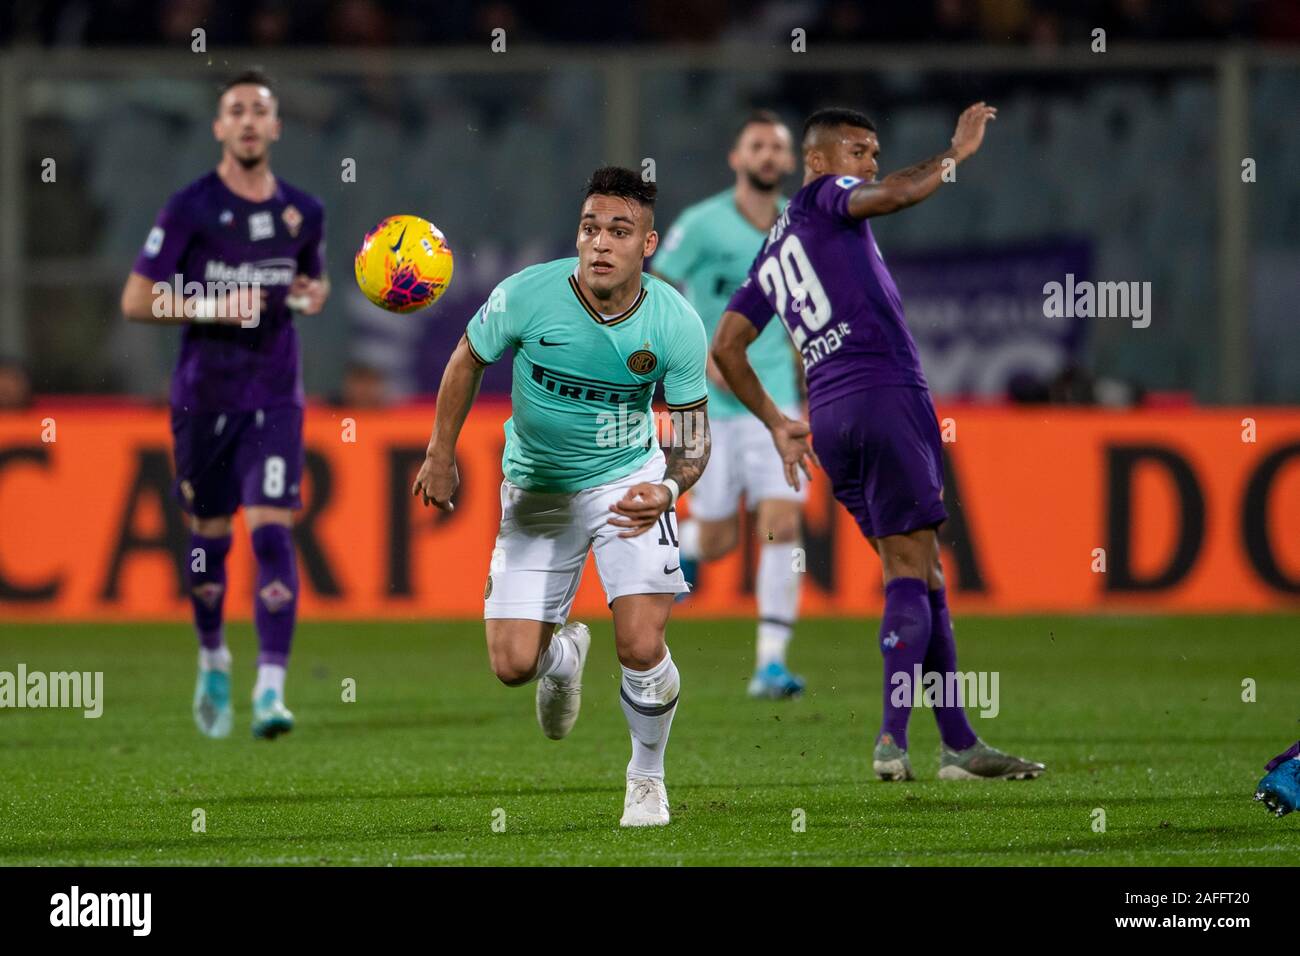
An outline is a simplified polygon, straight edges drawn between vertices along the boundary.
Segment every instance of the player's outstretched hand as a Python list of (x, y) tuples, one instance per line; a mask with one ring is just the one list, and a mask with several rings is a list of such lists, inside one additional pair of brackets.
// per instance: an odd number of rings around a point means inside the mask
[(314, 279), (300, 273), (294, 279), (288, 291), (287, 303), (291, 309), (305, 315), (316, 315), (322, 311), (327, 295), (326, 285), (319, 279)]
[(970, 106), (960, 115), (951, 144), (958, 154), (960, 159), (964, 159), (974, 154), (980, 147), (988, 121), (996, 118), (997, 109), (981, 101)]
[(771, 430), (773, 441), (783, 461), (786, 481), (797, 492), (800, 488), (799, 472), (801, 469), (806, 477), (811, 478), (810, 463), (821, 467), (811, 445), (811, 428), (806, 422), (786, 418)]
[(610, 506), (609, 510), (620, 516), (608, 519), (609, 524), (628, 529), (618, 535), (625, 538), (638, 536), (656, 524), (659, 518), (668, 508), (671, 502), (671, 493), (665, 485), (643, 481), (629, 488), (621, 500)]
[(415, 480), (412, 490), (412, 495), (421, 497), (424, 505), (433, 505), (443, 511), (450, 512), (454, 510), (452, 499), (459, 484), (458, 470), (453, 456), (450, 460), (446, 461), (432, 457), (426, 457)]

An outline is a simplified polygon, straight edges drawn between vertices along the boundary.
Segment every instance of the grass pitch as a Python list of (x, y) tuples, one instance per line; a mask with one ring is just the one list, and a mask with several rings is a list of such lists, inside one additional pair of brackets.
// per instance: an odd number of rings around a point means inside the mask
[[(237, 730), (227, 741), (200, 738), (189, 716), (196, 648), (188, 626), (6, 626), (0, 630), (0, 669), (104, 671), (104, 713), (95, 721), (68, 710), (0, 710), (0, 863), (8, 865), (189, 864), (715, 865), (824, 864), (911, 865), (1291, 865), (1300, 849), (1300, 814), (1275, 821), (1249, 799), (1266, 760), (1296, 738), (1300, 706), (1299, 616), (958, 618), (960, 667), (1000, 672), (1001, 714), (972, 722), (988, 742), (1049, 764), (1049, 774), (1034, 782), (938, 782), (935, 722), (925, 710), (913, 715), (911, 753), (919, 782), (880, 784), (870, 774), (870, 749), (879, 722), (881, 670), (873, 620), (815, 620), (801, 624), (790, 658), (810, 687), (802, 701), (754, 702), (744, 696), (752, 659), (753, 625), (746, 621), (672, 623), (668, 637), (684, 681), (666, 765), (673, 825), (643, 832), (618, 828), (629, 744), (617, 697), (617, 669), (609, 620), (595, 620), (581, 717), (571, 738), (557, 743), (543, 738), (533, 717), (533, 687), (505, 689), (489, 674), (480, 622), (300, 625), (286, 694), (299, 728), (275, 743), (251, 740), (248, 713), (256, 647), (250, 625), (232, 625)], [(1257, 682), (1257, 703), (1242, 702), (1244, 678)], [(342, 702), (343, 679), (356, 680), (356, 702)], [(194, 810), (206, 813), (206, 832), (193, 832)], [(1096, 809), (1105, 811), (1105, 832), (1093, 831)]]

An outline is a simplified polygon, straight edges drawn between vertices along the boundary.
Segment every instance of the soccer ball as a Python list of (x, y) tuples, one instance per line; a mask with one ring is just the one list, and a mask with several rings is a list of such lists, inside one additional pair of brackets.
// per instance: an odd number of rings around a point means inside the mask
[(449, 285), (453, 272), (453, 256), (442, 232), (430, 222), (413, 215), (396, 215), (384, 219), (365, 236), (354, 262), (356, 282), (370, 302), (392, 312), (407, 313), (425, 308), (437, 300)]

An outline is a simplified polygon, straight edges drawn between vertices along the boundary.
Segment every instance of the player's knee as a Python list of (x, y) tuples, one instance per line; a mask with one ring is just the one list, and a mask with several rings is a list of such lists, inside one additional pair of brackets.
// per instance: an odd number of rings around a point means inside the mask
[(930, 574), (930, 563), (924, 556), (903, 551), (892, 551), (888, 549), (883, 549), (881, 555), (883, 568), (886, 581), (898, 578), (914, 578), (924, 580), (929, 580)]
[(535, 665), (525, 667), (512, 661), (493, 661), (493, 669), (496, 677), (504, 686), (515, 687), (525, 685), (531, 681), (535, 674)]
[(735, 545), (734, 539), (724, 539), (706, 540), (702, 538), (700, 545), (700, 559), (706, 562), (718, 560), (731, 552)]
[(760, 528), (761, 539), (766, 543), (775, 543), (788, 544), (796, 542), (799, 538), (800, 526), (797, 514), (780, 513), (772, 518), (765, 526)]
[[(271, 526), (281, 526), (292, 529), (293, 519), (293, 512), (287, 509), (264, 506), (250, 506), (245, 509), (245, 520), (250, 532), (255, 532), (262, 527)], [(231, 519), (222, 519), (228, 521)]]
[(536, 657), (525, 652), (521, 648), (505, 647), (489, 647), (490, 664), (495, 675), (502, 684), (513, 687), (525, 684), (532, 680), (535, 675), (537, 663)]
[(621, 665), (634, 670), (648, 670), (663, 660), (666, 651), (662, 634), (649, 634), (633, 640), (619, 641), (618, 654)]
[(893, 535), (878, 539), (879, 545), (878, 549), (886, 581), (898, 578), (915, 578), (929, 582), (935, 562), (932, 560), (933, 542), (925, 539), (930, 536), (919, 534)]
[(707, 562), (719, 559), (732, 551), (736, 546), (738, 539), (738, 534), (735, 525), (731, 523), (722, 523), (714, 524), (710, 523), (708, 527), (702, 526), (699, 544), (701, 559)]
[(233, 528), (232, 518), (228, 516), (218, 516), (205, 518), (195, 517), (191, 518), (191, 529), (193, 533), (206, 537), (213, 538), (225, 537), (231, 535)]
[(930, 590), (937, 590), (945, 587), (945, 582), (941, 550), (937, 534), (936, 534), (931, 552), (931, 558), (928, 581)]

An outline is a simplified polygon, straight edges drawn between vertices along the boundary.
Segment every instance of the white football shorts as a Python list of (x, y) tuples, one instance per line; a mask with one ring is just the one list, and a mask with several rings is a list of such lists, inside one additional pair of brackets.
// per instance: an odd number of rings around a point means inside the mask
[(662, 451), (658, 450), (640, 469), (615, 481), (574, 492), (550, 493), (528, 491), (505, 479), (501, 487), (502, 516), (485, 591), (485, 619), (504, 618), (534, 620), (561, 624), (567, 620), (580, 583), (588, 551), (594, 551), (596, 566), (609, 604), (620, 596), (651, 593), (681, 593), (689, 590), (680, 568), (675, 511), (665, 513), (656, 525), (634, 538), (618, 537), (624, 529), (607, 522), (616, 515), (608, 507), (622, 498), (627, 488), (642, 482), (660, 482), (667, 466)]

